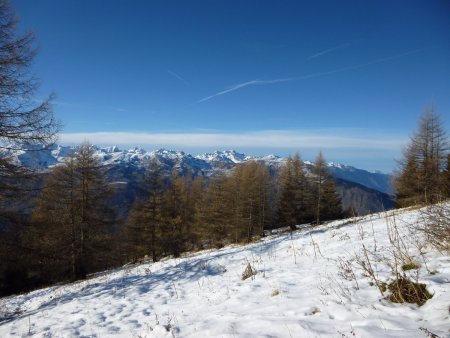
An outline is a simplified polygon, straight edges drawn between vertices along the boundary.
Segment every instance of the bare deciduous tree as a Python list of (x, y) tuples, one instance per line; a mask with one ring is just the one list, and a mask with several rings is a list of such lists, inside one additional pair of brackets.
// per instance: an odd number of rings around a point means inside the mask
[(394, 179), (394, 183), (397, 193), (397, 203), (401, 206), (406, 206), (423, 203), (434, 203), (442, 199), (447, 193), (445, 184), (442, 184), (443, 174), (445, 169), (449, 148), (449, 140), (440, 115), (435, 112), (433, 107), (427, 109), (420, 119), (417, 131), (412, 136), (410, 142), (403, 152), (403, 159), (399, 162), (400, 166), (399, 172)]
[(314, 174), (314, 188), (315, 186), (314, 195), (315, 195), (314, 202), (316, 223), (320, 224), (321, 221), (339, 218), (342, 214), (342, 203), (340, 198), (337, 193), (335, 184), (332, 176), (327, 169), (325, 159), (321, 151), (320, 151), (315, 160), (313, 169), (312, 170), (312, 174)]
[(24, 142), (32, 144), (48, 144), (55, 140), (58, 130), (58, 124), (54, 116), (50, 102), (52, 95), (41, 102), (37, 102), (35, 96), (39, 83), (30, 72), (31, 63), (36, 53), (34, 46), (34, 35), (30, 32), (18, 37), (16, 32), (17, 20), (9, 7), (8, 1), (0, 0), (0, 140), (2, 148), (11, 148)]
[(289, 156), (285, 164), (280, 170), (278, 181), (279, 196), (278, 197), (278, 220), (281, 224), (290, 226), (294, 229), (296, 224), (302, 224), (312, 220), (314, 212), (312, 209), (312, 187), (310, 182), (306, 175), (304, 162), (302, 160), (299, 153), (296, 153), (293, 158)]
[(33, 178), (30, 172), (15, 164), (11, 159), (12, 152), (25, 144), (34, 149), (38, 149), (55, 141), (59, 128), (59, 124), (54, 115), (51, 104), (52, 95), (43, 100), (35, 100), (39, 83), (31, 72), (31, 64), (36, 53), (34, 35), (30, 32), (21, 35), (17, 33), (17, 25), (18, 21), (10, 7), (8, 0), (0, 0), (0, 290), (5, 282), (15, 284), (12, 277), (4, 278), (4, 271), (11, 269), (16, 270), (19, 265), (17, 261), (23, 250), (20, 245), (20, 228), (16, 225), (24, 223), (24, 210), (26, 206), (22, 197), (30, 198), (29, 188), (31, 188), (32, 180), (24, 182), (23, 178)]
[(112, 257), (111, 248), (111, 238), (112, 226), (115, 220), (115, 213), (106, 204), (112, 190), (104, 179), (104, 169), (95, 156), (91, 145), (84, 143), (79, 147), (74, 155), (68, 158), (64, 164), (55, 167), (49, 175), (42, 193), (33, 214), (32, 223), (24, 237), (26, 246), (34, 249), (35, 256), (39, 258), (42, 271), (49, 269), (47, 278), (51, 277), (55, 280), (66, 277), (74, 280), (85, 277), (87, 273), (107, 268)]

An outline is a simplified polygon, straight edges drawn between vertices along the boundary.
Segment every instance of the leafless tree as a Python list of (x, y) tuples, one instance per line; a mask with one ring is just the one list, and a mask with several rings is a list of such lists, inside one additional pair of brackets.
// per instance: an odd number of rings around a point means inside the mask
[(23, 170), (11, 162), (11, 151), (16, 150), (19, 146), (48, 145), (55, 141), (59, 128), (59, 124), (54, 115), (51, 104), (52, 95), (41, 101), (35, 97), (39, 85), (38, 81), (31, 72), (31, 65), (36, 52), (34, 44), (35, 40), (34, 36), (31, 32), (21, 35), (16, 33), (18, 21), (10, 7), (8, 0), (0, 0), (0, 179), (0, 192), (11, 190), (12, 183), (7, 180), (24, 174)]
[[(19, 253), (22, 249), (19, 244), (20, 240), (17, 224), (24, 224), (25, 199), (30, 199), (30, 191), (33, 187), (32, 174), (12, 161), (12, 152), (25, 145), (31, 149), (37, 150), (55, 141), (59, 128), (59, 124), (54, 115), (51, 104), (52, 94), (40, 101), (36, 96), (40, 84), (31, 71), (32, 62), (36, 54), (35, 39), (33, 33), (17, 34), (17, 27), (18, 21), (10, 7), (9, 0), (0, 0), (0, 290), (5, 279), (11, 284), (15, 284), (14, 278), (7, 277), (5, 271), (11, 268), (17, 271)], [(14, 271), (8, 275), (20, 276)]]
[(397, 201), (400, 206), (406, 206), (414, 204), (429, 203), (434, 203), (446, 196), (446, 185), (442, 183), (444, 173), (449, 149), (449, 139), (440, 115), (435, 112), (433, 107), (427, 109), (420, 119), (417, 130), (411, 138), (410, 142), (404, 151), (403, 158), (400, 162), (400, 169), (394, 180), (394, 184), (397, 191)]
[(104, 177), (104, 168), (95, 156), (93, 147), (87, 143), (83, 143), (72, 156), (61, 165), (54, 167), (47, 179), (43, 191), (33, 212), (32, 223), (24, 237), (26, 245), (31, 247), (38, 258), (41, 271), (48, 269), (47, 274), (56, 281), (67, 277), (74, 280), (85, 277), (87, 273), (107, 268), (112, 256), (111, 249), (111, 233), (115, 218), (113, 210), (106, 205), (111, 193), (111, 189)]
[(16, 34), (17, 19), (10, 9), (8, 1), (0, 0), (0, 139), (3, 147), (10, 147), (25, 142), (33, 144), (48, 144), (55, 140), (59, 126), (54, 116), (50, 102), (52, 95), (40, 103), (34, 97), (39, 85), (38, 81), (30, 72), (30, 66), (37, 51), (34, 46), (35, 36), (30, 32), (20, 36)]

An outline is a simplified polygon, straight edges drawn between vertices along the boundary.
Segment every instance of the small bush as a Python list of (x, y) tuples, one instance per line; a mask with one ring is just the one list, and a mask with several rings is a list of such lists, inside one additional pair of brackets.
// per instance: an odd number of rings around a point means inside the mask
[(257, 273), (255, 269), (254, 270), (250, 263), (248, 263), (245, 270), (244, 271), (242, 275), (242, 280), (245, 280), (251, 277), (253, 278), (253, 276)]
[(415, 263), (410, 263), (402, 265), (402, 270), (405, 271), (411, 270), (415, 270), (420, 268), (420, 265), (419, 265)]
[(423, 222), (417, 225), (418, 230), (425, 234), (427, 239), (430, 244), (442, 252), (450, 252), (450, 202), (442, 203), (429, 206), (422, 211)]
[(379, 288), (382, 293), (386, 292), (388, 288), (386, 283), (382, 282), (379, 283)]
[(398, 303), (415, 303), (421, 307), (428, 299), (430, 299), (434, 296), (426, 290), (426, 285), (421, 283), (417, 283), (409, 280), (405, 278), (399, 278), (388, 285), (388, 288), (391, 293), (388, 298), (391, 302)]

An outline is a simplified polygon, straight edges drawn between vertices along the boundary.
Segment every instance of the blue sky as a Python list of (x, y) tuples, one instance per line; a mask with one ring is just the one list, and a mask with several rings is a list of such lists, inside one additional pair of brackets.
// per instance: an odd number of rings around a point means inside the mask
[(257, 155), (271, 153), (283, 155), (299, 151), (305, 159), (312, 159), (321, 148), (327, 159), (371, 170), (391, 171), (425, 106), (433, 102), (446, 121), (447, 131), (450, 124), (450, 4), (446, 1), (253, 1), (211, 0), (196, 1), (54, 0), (11, 0), (12, 5), (21, 19), (20, 30), (30, 29), (36, 33), (39, 50), (33, 69), (42, 82), (41, 97), (52, 91), (56, 93), (55, 110), (64, 125), (60, 142), (76, 143), (86, 139), (95, 144), (116, 144), (123, 147), (141, 146), (147, 149), (166, 147), (195, 153), (219, 149), (232, 149)]

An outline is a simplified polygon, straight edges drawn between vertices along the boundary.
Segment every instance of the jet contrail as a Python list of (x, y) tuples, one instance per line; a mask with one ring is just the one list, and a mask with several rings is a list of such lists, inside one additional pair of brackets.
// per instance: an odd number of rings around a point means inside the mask
[(215, 97), (219, 96), (244, 88), (248, 86), (259, 85), (263, 85), (286, 82), (302, 80), (324, 76), (354, 70), (381, 63), (401, 58), (410, 55), (415, 54), (422, 51), (422, 49), (418, 49), (414, 50), (411, 50), (403, 53), (390, 56), (383, 58), (372, 60), (366, 63), (345, 67), (327, 71), (314, 73), (302, 76), (287, 78), (276, 79), (268, 80), (253, 80), (235, 85), (234, 85), (229, 88), (198, 100), (197, 103), (201, 103), (209, 100)]

